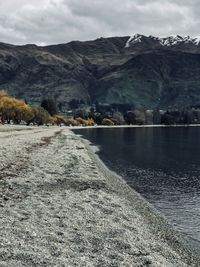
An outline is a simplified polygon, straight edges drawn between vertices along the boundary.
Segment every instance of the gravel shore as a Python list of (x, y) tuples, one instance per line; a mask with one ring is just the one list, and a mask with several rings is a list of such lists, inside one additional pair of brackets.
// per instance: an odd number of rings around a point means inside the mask
[(79, 137), (72, 133), (69, 129), (56, 127), (10, 127), (0, 126), (0, 263), (0, 267), (43, 266), (49, 267), (80, 266), (102, 267), (111, 266), (152, 266), (173, 267), (200, 266), (199, 261), (185, 245), (182, 240), (152, 208), (135, 192), (131, 189), (118, 177), (107, 170), (93, 153), (87, 144)]

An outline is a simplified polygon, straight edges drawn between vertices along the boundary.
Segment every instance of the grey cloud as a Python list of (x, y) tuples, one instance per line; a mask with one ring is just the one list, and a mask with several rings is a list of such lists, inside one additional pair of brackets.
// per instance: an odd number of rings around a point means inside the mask
[(137, 33), (150, 35), (164, 36), (174, 34), (192, 35), (193, 36), (200, 35), (198, 30), (200, 22), (199, 15), (200, 5), (199, 1), (195, 0), (188, 1), (184, 0), (167, 0), (165, 1), (159, 0), (102, 0), (36, 0), (32, 1), (26, 0), (8, 0), (0, 4), (0, 41), (18, 44), (32, 43), (43, 44), (61, 43), (73, 40), (86, 40), (96, 38), (103, 36), (117, 36), (131, 35)]

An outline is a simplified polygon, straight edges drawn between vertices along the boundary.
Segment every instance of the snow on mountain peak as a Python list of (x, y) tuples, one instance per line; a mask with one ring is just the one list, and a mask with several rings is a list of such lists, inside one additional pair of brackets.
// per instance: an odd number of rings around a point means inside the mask
[(136, 35), (131, 36), (127, 42), (125, 46), (126, 48), (130, 47), (131, 44), (139, 43), (142, 42), (141, 38), (142, 40), (142, 35), (138, 34), (134, 34)]
[(194, 41), (196, 45), (199, 45), (200, 43), (200, 36), (197, 37), (193, 39), (195, 39), (195, 41)]
[(127, 42), (125, 46), (127, 48), (134, 44), (139, 43), (141, 43), (143, 38), (146, 38), (150, 40), (157, 41), (159, 45), (170, 47), (170, 46), (174, 46), (183, 43), (188, 44), (199, 45), (200, 43), (200, 37), (181, 36), (179, 35), (176, 36), (162, 37), (163, 38), (151, 36), (146, 36), (138, 34), (134, 34), (136, 35), (131, 36)]
[(200, 38), (193, 38), (189, 36), (182, 36), (176, 35), (178, 36), (171, 36), (164, 38), (160, 38), (160, 44), (164, 46), (172, 46), (182, 43), (187, 43), (185, 44), (190, 43), (196, 45), (198, 45), (200, 42)]

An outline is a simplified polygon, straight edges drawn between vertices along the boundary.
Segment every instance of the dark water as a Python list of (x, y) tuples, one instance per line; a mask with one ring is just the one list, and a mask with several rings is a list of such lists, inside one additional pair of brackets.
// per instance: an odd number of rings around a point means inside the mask
[(100, 148), (98, 153), (100, 157), (108, 167), (124, 177), (130, 186), (139, 192), (161, 212), (166, 216), (169, 222), (173, 224), (176, 228), (187, 236), (198, 249), (200, 248), (200, 128), (196, 127), (179, 127), (175, 128), (125, 128), (103, 129), (86, 129), (76, 130), (74, 132), (82, 135)]

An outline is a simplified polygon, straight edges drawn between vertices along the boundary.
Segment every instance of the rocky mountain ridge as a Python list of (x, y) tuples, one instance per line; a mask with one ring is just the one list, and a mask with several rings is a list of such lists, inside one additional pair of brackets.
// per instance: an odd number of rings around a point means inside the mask
[(138, 34), (133, 36), (102, 38), (92, 41), (81, 42), (75, 41), (66, 44), (54, 45), (43, 47), (32, 45), (16, 46), (8, 44), (0, 43), (0, 87), (8, 91), (8, 93), (19, 98), (25, 99), (29, 102), (38, 103), (44, 98), (48, 96), (54, 97), (61, 108), (66, 109), (70, 100), (75, 99), (81, 99), (90, 104), (96, 102), (108, 104), (116, 103), (127, 104), (131, 104), (148, 108), (175, 108), (186, 107), (200, 104), (200, 46), (198, 38), (184, 37), (179, 36), (162, 38), (140, 35)]
[(155, 37), (151, 35), (147, 37), (147, 36), (137, 34), (130, 37), (125, 46), (127, 48), (136, 43), (141, 43), (146, 40), (145, 39), (149, 40), (148, 39), (155, 43), (156, 43), (162, 46), (168, 46), (168, 47), (172, 46), (176, 46), (180, 44), (189, 44), (193, 45), (198, 46), (200, 45), (200, 37), (193, 37), (195, 38), (188, 36), (182, 36), (178, 35), (176, 36), (160, 37)]

